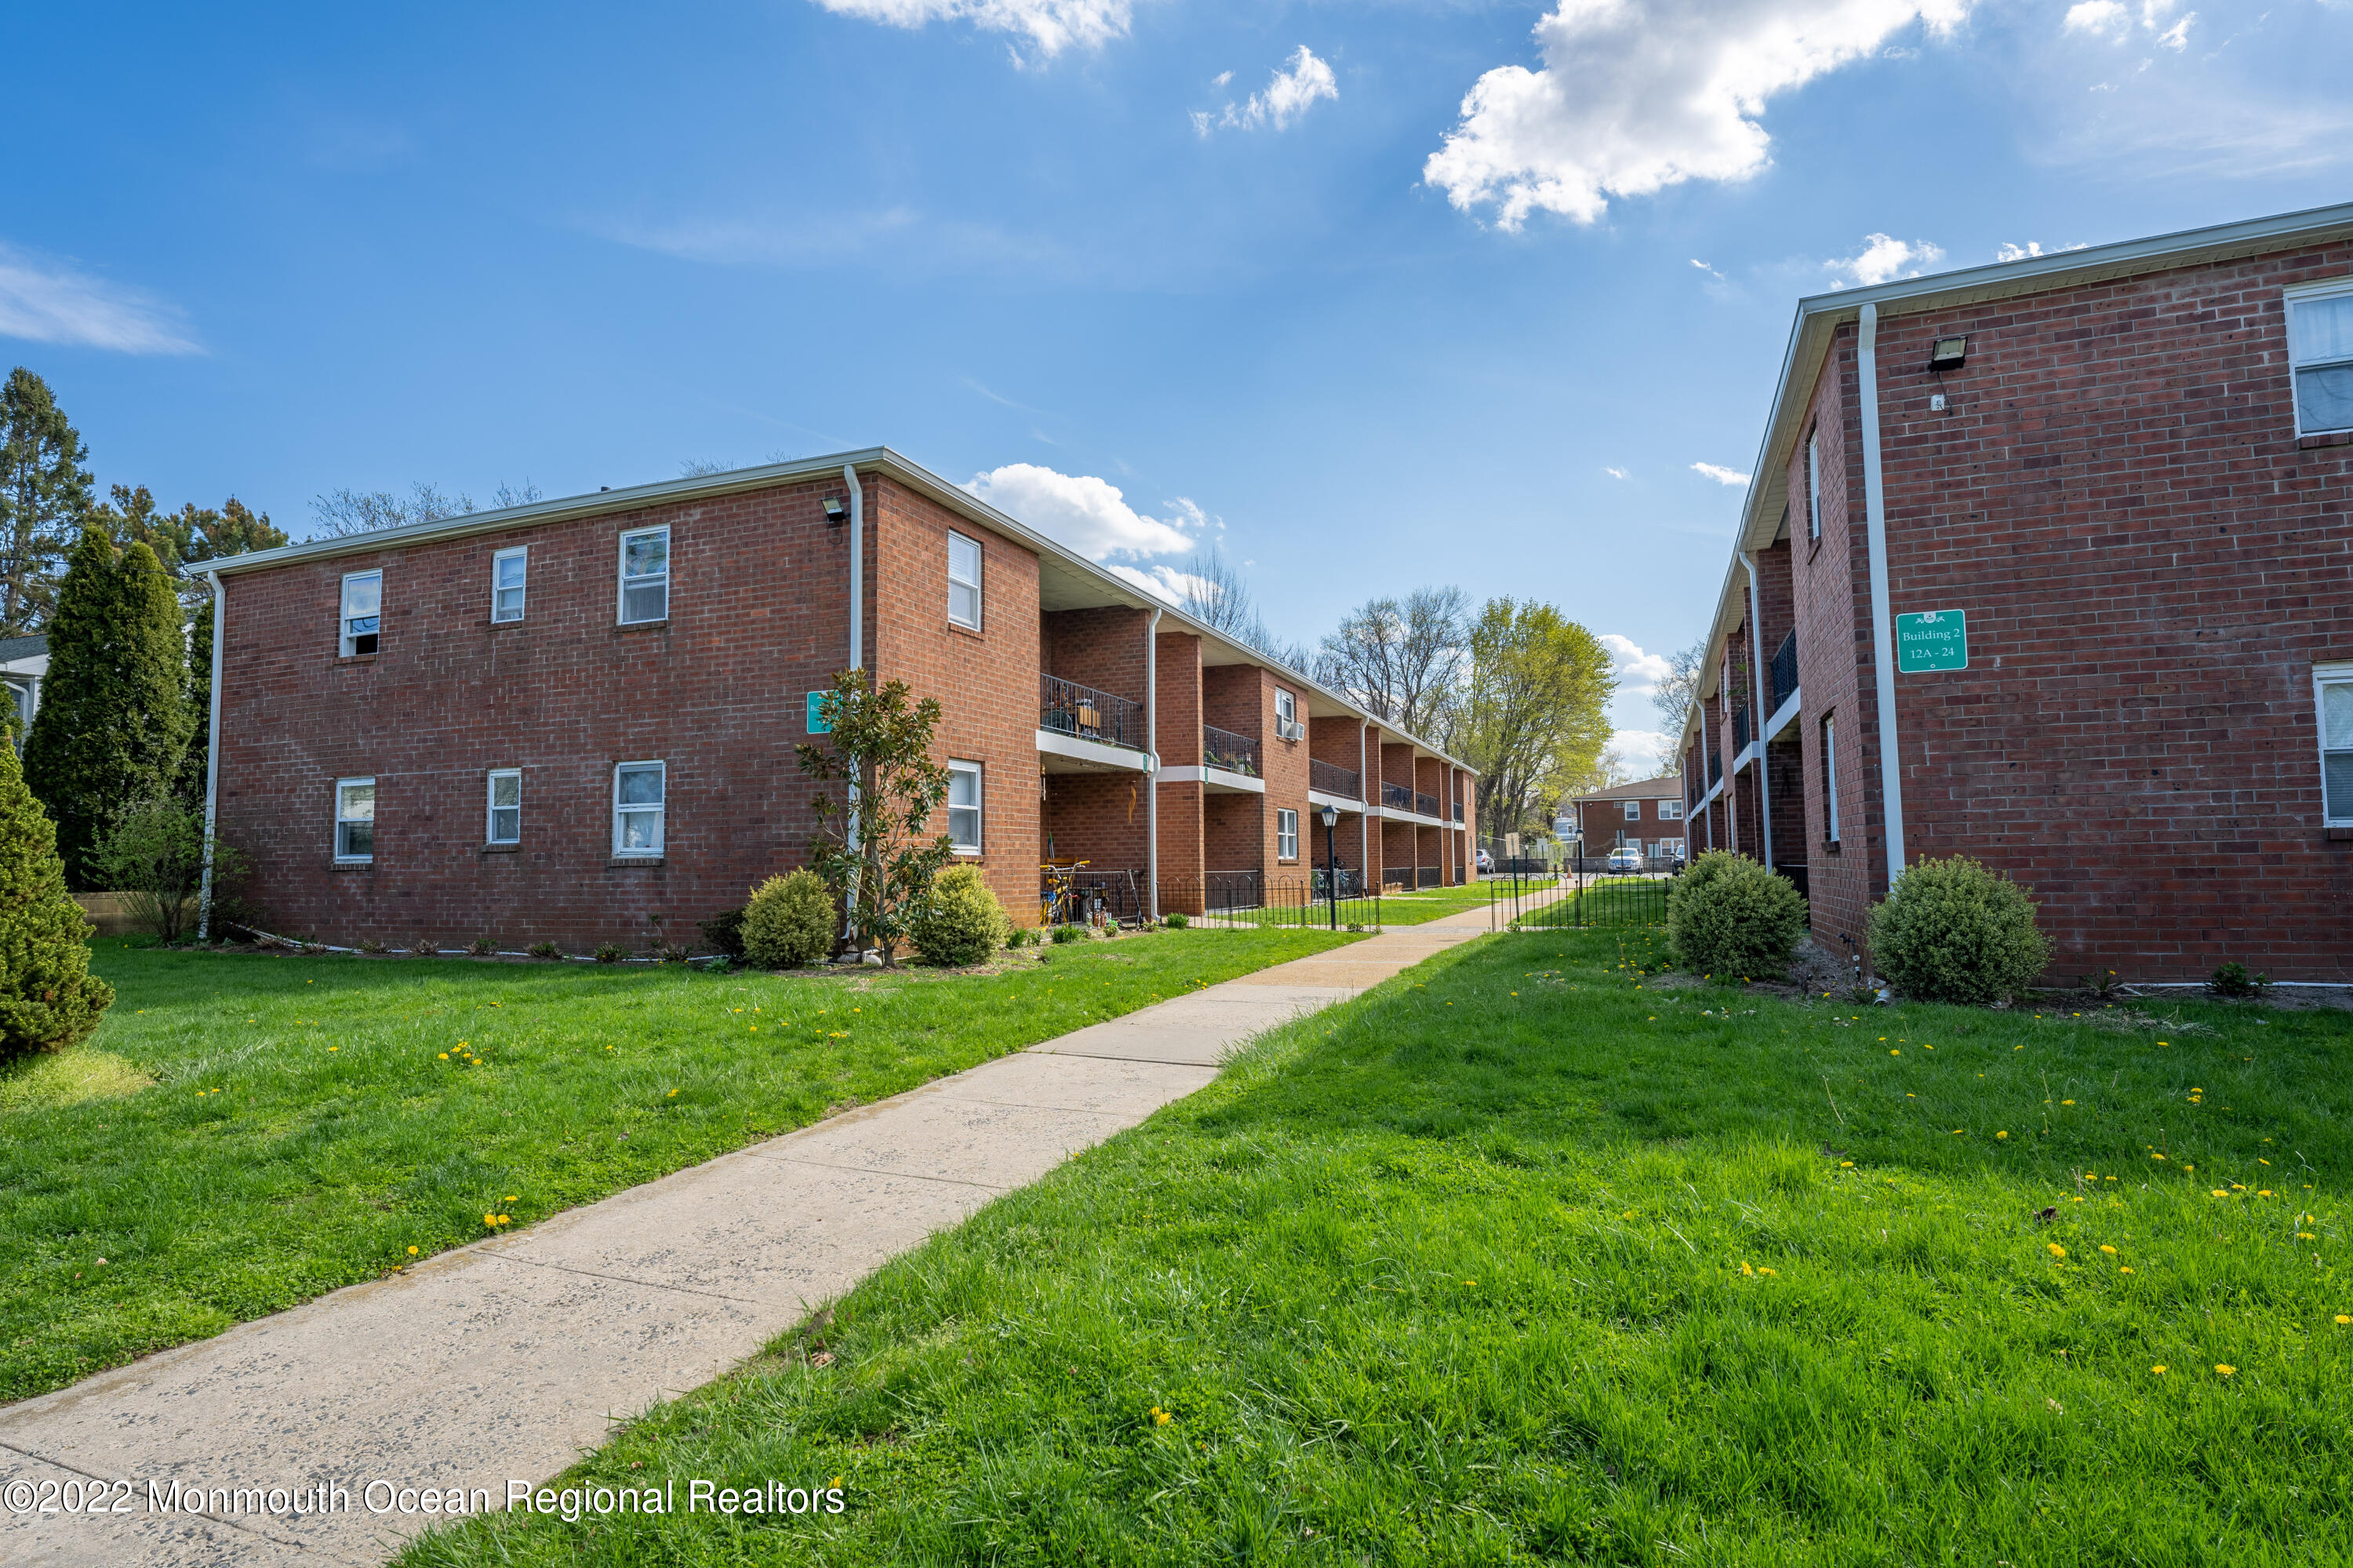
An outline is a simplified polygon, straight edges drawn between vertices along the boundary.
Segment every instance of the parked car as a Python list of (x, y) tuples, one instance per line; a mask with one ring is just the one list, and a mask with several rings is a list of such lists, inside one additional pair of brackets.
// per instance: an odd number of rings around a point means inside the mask
[(1623, 846), (1611, 850), (1605, 863), (1605, 870), (1611, 874), (1640, 874), (1645, 869), (1646, 862), (1642, 851)]
[(1477, 870), (1483, 874), (1492, 872), (1493, 863), (1493, 859), (1489, 852), (1483, 848), (1480, 848), (1476, 854)]

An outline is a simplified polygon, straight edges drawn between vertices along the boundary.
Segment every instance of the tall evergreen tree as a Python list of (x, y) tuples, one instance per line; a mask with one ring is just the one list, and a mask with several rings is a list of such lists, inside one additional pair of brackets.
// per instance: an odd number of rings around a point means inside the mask
[(91, 477), (86, 468), (88, 450), (40, 376), (19, 366), (0, 387), (0, 638), (39, 631), (55, 608), (59, 566), (91, 501)]
[(175, 783), (192, 730), (183, 616), (170, 578), (146, 544), (134, 544), (118, 553), (101, 519), (90, 518), (73, 553), (49, 629), (49, 671), (24, 756), (25, 779), (58, 822), (58, 849), (70, 884), (84, 886), (92, 847), (130, 803), (168, 792)]
[(0, 745), (0, 1063), (26, 1053), (63, 1050), (90, 1036), (114, 996), (111, 985), (89, 973), (90, 923), (67, 892), (62, 866), (55, 851), (56, 828), (27, 788), (13, 747)]

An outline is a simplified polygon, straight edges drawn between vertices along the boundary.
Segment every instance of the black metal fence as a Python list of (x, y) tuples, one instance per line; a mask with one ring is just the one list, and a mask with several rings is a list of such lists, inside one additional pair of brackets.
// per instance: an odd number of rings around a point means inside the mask
[(1180, 914), (1216, 927), (1375, 929), (1381, 925), (1382, 901), (1378, 888), (1363, 886), (1355, 873), (1343, 868), (1335, 888), (1320, 870), (1311, 876), (1268, 877), (1253, 873), (1210, 874), (1201, 878), (1164, 878), (1160, 885), (1161, 916)]
[(1381, 803), (1384, 809), (1394, 809), (1409, 811), (1414, 809), (1414, 791), (1404, 786), (1383, 780), (1381, 787)]
[(1360, 773), (1319, 759), (1310, 758), (1310, 788), (1328, 794), (1362, 800)]
[(1259, 744), (1254, 738), (1204, 724), (1204, 765), (1254, 778), (1261, 773)]
[(1794, 630), (1787, 634), (1773, 658), (1771, 671), (1772, 701), (1774, 709), (1777, 713), (1793, 694), (1799, 690), (1798, 652), (1796, 636)]
[(1489, 878), (1490, 931), (1572, 928), (1630, 927), (1664, 925), (1672, 877), (1668, 875), (1589, 875), (1572, 872), (1553, 878)]
[(1077, 738), (1141, 750), (1145, 745), (1144, 708), (1135, 702), (1051, 675), (1040, 674), (1040, 728)]

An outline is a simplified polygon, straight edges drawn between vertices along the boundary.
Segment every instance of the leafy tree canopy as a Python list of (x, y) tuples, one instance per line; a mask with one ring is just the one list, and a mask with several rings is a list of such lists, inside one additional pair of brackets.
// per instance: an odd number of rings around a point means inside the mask
[(61, 565), (92, 499), (86, 446), (39, 376), (18, 366), (0, 387), (0, 636), (22, 636), (40, 630), (55, 608)]

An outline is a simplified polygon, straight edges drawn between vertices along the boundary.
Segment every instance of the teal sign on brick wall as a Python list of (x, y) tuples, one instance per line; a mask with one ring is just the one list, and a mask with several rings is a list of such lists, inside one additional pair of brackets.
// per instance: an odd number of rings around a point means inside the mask
[(832, 726), (824, 711), (825, 701), (834, 694), (828, 691), (809, 691), (807, 694), (807, 712), (806, 726), (807, 733), (812, 735), (828, 734)]
[(1894, 619), (1898, 670), (1905, 673), (1964, 670), (1968, 666), (1968, 650), (1965, 610), (1951, 609), (1897, 615)]

